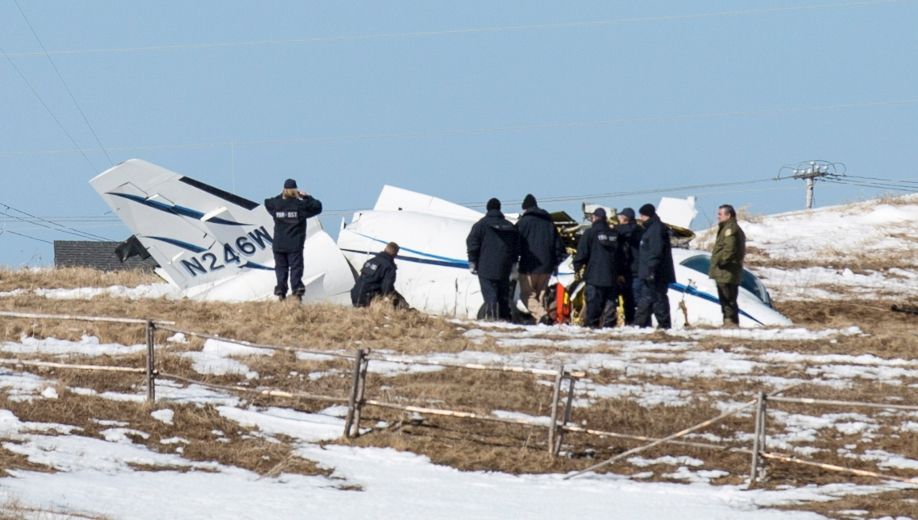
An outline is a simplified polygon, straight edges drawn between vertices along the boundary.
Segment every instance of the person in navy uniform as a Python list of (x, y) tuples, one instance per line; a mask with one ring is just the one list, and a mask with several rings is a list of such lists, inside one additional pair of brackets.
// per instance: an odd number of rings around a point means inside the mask
[(467, 238), (467, 252), (471, 274), (478, 275), (484, 304), (484, 318), (490, 320), (500, 319), (510, 322), (511, 314), (509, 302), (510, 294), (510, 276), (514, 265), (519, 261), (520, 251), (520, 235), (516, 227), (506, 219), (501, 211), (501, 203), (497, 198), (491, 198), (486, 204), (487, 214), (474, 224)]
[(380, 297), (387, 298), (392, 298), (393, 305), (398, 308), (408, 306), (395, 289), (397, 270), (395, 262), (399, 249), (398, 244), (391, 242), (386, 245), (385, 249), (364, 263), (355, 285), (351, 291), (352, 303), (354, 307), (366, 307), (376, 298)]
[(322, 203), (308, 194), (298, 190), (296, 180), (286, 179), (283, 191), (280, 195), (265, 200), (264, 206), (275, 222), (272, 248), (274, 255), (277, 284), (273, 293), (282, 301), (287, 298), (289, 277), (289, 291), (301, 302), (305, 289), (302, 280), (304, 269), (304, 246), (306, 237), (307, 219), (322, 213)]
[(643, 229), (637, 225), (634, 209), (627, 207), (619, 212), (619, 224), (614, 227), (621, 243), (626, 266), (622, 273), (622, 278), (617, 285), (613, 299), (617, 302), (617, 296), (621, 295), (623, 301), (625, 325), (630, 326), (634, 324), (635, 315), (637, 302), (641, 293), (642, 283), (638, 275), (639, 267), (639, 251), (641, 236)]
[(616, 323), (615, 304), (613, 300), (614, 287), (623, 268), (621, 245), (615, 231), (609, 226), (606, 211), (602, 208), (596, 208), (592, 215), (592, 226), (584, 232), (579, 241), (577, 251), (573, 261), (575, 272), (585, 267), (583, 278), (585, 285), (585, 317), (583, 324), (590, 328), (607, 327), (614, 327)]
[(640, 208), (640, 218), (644, 225), (639, 248), (639, 268), (638, 275), (643, 285), (637, 306), (635, 317), (635, 325), (644, 328), (652, 326), (651, 314), (656, 317), (658, 328), (668, 330), (671, 326), (670, 306), (667, 293), (669, 285), (676, 281), (673, 261), (669, 228), (660, 220), (653, 205), (648, 203)]

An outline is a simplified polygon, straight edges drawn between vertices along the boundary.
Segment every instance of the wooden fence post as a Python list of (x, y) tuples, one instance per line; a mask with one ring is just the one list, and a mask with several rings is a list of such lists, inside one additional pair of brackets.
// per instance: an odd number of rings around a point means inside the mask
[(146, 321), (146, 341), (147, 347), (146, 368), (147, 402), (151, 404), (155, 402), (155, 323), (151, 320)]
[(756, 405), (756, 410), (754, 420), (754, 433), (749, 488), (756, 486), (759, 470), (760, 453), (764, 450), (763, 441), (765, 434), (764, 430), (765, 426), (765, 422), (764, 418), (766, 414), (765, 405), (766, 400), (764, 392), (759, 392)]
[(557, 423), (561, 387), (565, 372), (564, 371), (564, 366), (562, 365), (559, 369), (555, 379), (552, 400), (550, 426), (548, 434), (548, 451), (553, 457), (555, 454), (555, 440), (558, 434)]
[(366, 380), (369, 362), (368, 352), (365, 351), (364, 355), (362, 357), (362, 363), (360, 371), (357, 395), (355, 402), (354, 419), (352, 427), (351, 437), (357, 437), (360, 435), (360, 431), (359, 427), (361, 418), (362, 408), (364, 404), (364, 400), (366, 385)]
[(347, 439), (351, 437), (351, 427), (354, 421), (355, 414), (360, 384), (361, 374), (363, 367), (363, 362), (365, 355), (365, 350), (359, 349), (356, 354), (352, 376), (352, 384), (348, 404), (348, 409), (345, 421), (344, 430), (344, 435)]
[(569, 383), (568, 388), (563, 418), (561, 426), (558, 430), (555, 441), (553, 452), (553, 456), (558, 456), (562, 443), (565, 431), (564, 427), (570, 422), (572, 414), (572, 407), (574, 395), (574, 388), (576, 380), (572, 375), (568, 374), (568, 379)]

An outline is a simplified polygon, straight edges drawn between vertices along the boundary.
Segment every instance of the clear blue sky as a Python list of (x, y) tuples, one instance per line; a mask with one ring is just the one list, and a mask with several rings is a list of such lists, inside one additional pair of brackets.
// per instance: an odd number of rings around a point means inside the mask
[[(768, 178), (783, 165), (817, 157), (846, 163), (850, 174), (918, 181), (918, 1), (783, 0), (779, 1), (404, 1), (52, 1), (18, 0), (113, 161), (142, 158), (257, 200), (277, 192), (285, 177), (295, 177), (331, 210), (370, 207), (383, 184), (392, 184), (462, 202), (485, 201), (490, 195), (516, 201), (529, 191), (540, 197), (639, 190)], [(94, 165), (88, 164), (5, 58), (0, 55), (0, 202), (43, 217), (104, 217), (108, 210), (86, 181), (110, 165), (14, 3), (0, 0), (0, 46), (13, 60)], [(676, 196), (697, 194), (702, 212), (695, 226), (705, 226), (719, 203), (728, 201), (761, 214), (802, 208), (804, 192), (800, 181), (667, 193)], [(17, 232), (50, 241), (70, 236), (0, 216), (0, 265), (47, 265), (53, 260), (51, 245), (11, 234)], [(821, 183), (816, 190), (817, 206), (866, 198), (884, 190)], [(120, 224), (67, 221), (75, 227), (119, 240), (129, 234)], [(620, 207), (658, 201), (657, 194), (594, 201)], [(322, 222), (335, 230), (342, 215), (330, 213)], [(577, 209), (576, 203), (548, 205), (548, 209)]]

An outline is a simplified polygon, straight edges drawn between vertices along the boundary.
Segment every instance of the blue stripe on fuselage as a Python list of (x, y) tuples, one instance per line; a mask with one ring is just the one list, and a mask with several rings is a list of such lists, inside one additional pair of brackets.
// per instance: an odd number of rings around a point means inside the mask
[[(448, 264), (453, 267), (459, 267), (468, 268), (468, 261), (428, 253), (408, 248), (400, 247), (400, 250), (406, 251), (412, 253), (436, 260)], [(389, 242), (379, 239), (359, 233), (353, 232), (355, 234), (382, 244), (387, 244)], [(411, 262), (412, 257), (397, 257), (410, 260)], [(444, 264), (433, 264), (436, 265), (446, 265)]]
[[(469, 265), (468, 262), (455, 260), (448, 261), (423, 258), (412, 257), (397, 255), (395, 259), (416, 263), (446, 267), (468, 269)], [(349, 249), (342, 249), (342, 251), (372, 256), (378, 253), (365, 251)], [(404, 249), (405, 251), (416, 252), (408, 249)]]
[[(706, 292), (698, 290), (694, 287), (675, 282), (670, 284), (670, 288), (690, 295), (698, 297), (713, 303), (720, 304), (719, 298)], [(740, 309), (738, 313), (754, 321), (760, 325), (764, 325), (763, 323), (756, 319), (746, 312)]]

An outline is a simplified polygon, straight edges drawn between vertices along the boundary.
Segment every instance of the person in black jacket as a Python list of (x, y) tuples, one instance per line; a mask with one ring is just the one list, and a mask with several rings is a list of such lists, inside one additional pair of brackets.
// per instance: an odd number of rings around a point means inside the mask
[(486, 203), (487, 214), (473, 226), (467, 238), (467, 251), (470, 271), (478, 276), (484, 301), (484, 319), (495, 319), (510, 320), (509, 291), (509, 280), (513, 265), (519, 261), (519, 233), (515, 226), (504, 218), (499, 199), (493, 198)]
[(592, 227), (586, 230), (580, 238), (573, 264), (575, 271), (579, 271), (582, 267), (586, 268), (583, 277), (585, 284), (585, 298), (586, 310), (584, 325), (588, 327), (612, 327), (616, 325), (615, 306), (613, 299), (613, 288), (623, 267), (621, 248), (617, 235), (609, 226), (605, 210), (598, 207), (592, 214)]
[(277, 282), (274, 293), (280, 300), (285, 300), (288, 290), (288, 275), (292, 293), (301, 301), (305, 290), (302, 280), (304, 269), (304, 246), (306, 235), (306, 220), (321, 213), (323, 203), (303, 192), (299, 191), (295, 180), (287, 179), (284, 184), (284, 190), (280, 195), (265, 200), (264, 205), (275, 221), (272, 249), (275, 260), (275, 271)]
[(356, 307), (367, 307), (375, 297), (392, 297), (394, 306), (402, 308), (404, 301), (395, 289), (396, 274), (397, 268), (395, 260), (400, 247), (394, 242), (390, 242), (383, 251), (364, 263), (355, 285), (351, 291), (352, 304)]
[(558, 266), (567, 255), (565, 247), (549, 213), (538, 207), (535, 197), (531, 194), (527, 194), (522, 203), (523, 212), (516, 225), (520, 235), (519, 279), (521, 299), (526, 305), (533, 319), (538, 323), (543, 321), (546, 316), (545, 298), (551, 274), (556, 272)]
[(638, 275), (643, 285), (635, 316), (635, 324), (641, 327), (651, 327), (651, 313), (656, 317), (658, 328), (667, 329), (671, 327), (670, 308), (667, 292), (669, 284), (675, 282), (675, 273), (672, 256), (669, 229), (656, 214), (655, 207), (651, 204), (646, 204), (639, 209), (644, 227), (639, 250), (639, 268)]
[(641, 290), (642, 284), (638, 275), (638, 269), (639, 249), (642, 231), (635, 221), (635, 212), (631, 207), (625, 207), (618, 215), (620, 223), (614, 228), (619, 237), (621, 243), (625, 267), (622, 271), (622, 276), (616, 285), (613, 299), (617, 302), (618, 296), (622, 296), (625, 325), (633, 325), (637, 303)]

